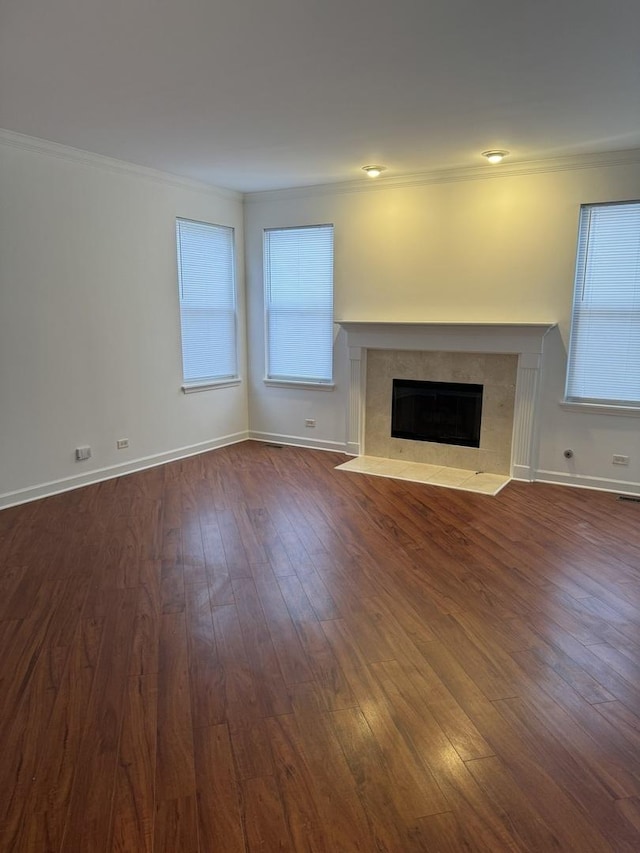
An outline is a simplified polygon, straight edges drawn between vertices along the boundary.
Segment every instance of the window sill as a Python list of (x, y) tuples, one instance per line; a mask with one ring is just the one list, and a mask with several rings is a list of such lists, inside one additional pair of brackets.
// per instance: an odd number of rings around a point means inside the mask
[(640, 407), (636, 406), (620, 406), (605, 404), (585, 403), (569, 401), (559, 401), (560, 408), (570, 411), (581, 412), (597, 414), (635, 417), (640, 417)]
[(326, 391), (333, 391), (336, 385), (332, 382), (317, 382), (264, 378), (264, 383), (266, 386), (277, 387), (287, 387), (291, 388), (315, 390)]
[(211, 390), (224, 387), (228, 387), (240, 385), (242, 380), (238, 377), (225, 379), (202, 381), (198, 382), (186, 383), (181, 386), (181, 390), (186, 394), (197, 393), (204, 391)]

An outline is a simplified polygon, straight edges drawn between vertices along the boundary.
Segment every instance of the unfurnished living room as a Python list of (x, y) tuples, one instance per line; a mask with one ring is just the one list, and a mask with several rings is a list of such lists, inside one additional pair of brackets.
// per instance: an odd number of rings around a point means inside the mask
[(4, 0), (0, 8), (0, 845), (1, 853), (456, 853), (516, 851), (592, 853), (640, 850), (640, 7), (634, 0), (368, 2), (95, 0)]

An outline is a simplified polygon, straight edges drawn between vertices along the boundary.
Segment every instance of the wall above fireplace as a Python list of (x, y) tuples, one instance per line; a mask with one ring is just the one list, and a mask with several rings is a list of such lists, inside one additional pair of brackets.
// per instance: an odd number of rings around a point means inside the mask
[(485, 323), (395, 323), (338, 321), (346, 333), (350, 362), (350, 382), (347, 418), (347, 452), (361, 456), (365, 447), (365, 416), (367, 396), (367, 350), (389, 350), (440, 353), (510, 354), (517, 357), (517, 364), (509, 472), (515, 479), (532, 480), (535, 467), (539, 375), (542, 364), (544, 338), (555, 324), (550, 322), (525, 324)]

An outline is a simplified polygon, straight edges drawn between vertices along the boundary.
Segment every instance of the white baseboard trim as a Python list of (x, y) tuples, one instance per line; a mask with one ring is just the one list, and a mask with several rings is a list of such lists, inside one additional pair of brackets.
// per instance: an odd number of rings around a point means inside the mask
[(530, 466), (520, 465), (517, 464), (512, 466), (511, 478), (519, 481), (530, 482), (534, 480), (534, 476)]
[[(248, 440), (337, 452), (354, 455), (351, 445), (340, 442), (324, 440), (312, 441), (295, 436), (253, 431), (244, 431), (161, 453), (139, 458), (119, 465), (107, 467), (9, 492), (0, 495), (0, 510), (150, 468)], [(570, 474), (563, 472), (540, 469), (535, 472), (534, 481), (636, 496), (640, 494), (640, 483), (632, 483), (605, 478)], [(514, 468), (514, 479), (531, 481), (530, 470), (517, 472)]]
[(331, 451), (343, 453), (347, 452), (345, 443), (341, 442), (325, 440), (310, 440), (301, 438), (297, 436), (293, 436), (254, 431), (250, 431), (248, 437), (250, 440), (301, 447), (311, 449)]
[(226, 446), (248, 440), (249, 433), (245, 431), (161, 453), (143, 457), (121, 464), (93, 470), (80, 475), (76, 475), (5, 493), (0, 495), (0, 510), (103, 481), (175, 461)]
[(542, 470), (537, 470), (535, 474), (535, 481), (539, 482), (564, 485), (576, 488), (582, 488), (636, 496), (640, 494), (640, 483), (636, 483), (605, 478), (582, 475), (572, 475), (565, 472)]

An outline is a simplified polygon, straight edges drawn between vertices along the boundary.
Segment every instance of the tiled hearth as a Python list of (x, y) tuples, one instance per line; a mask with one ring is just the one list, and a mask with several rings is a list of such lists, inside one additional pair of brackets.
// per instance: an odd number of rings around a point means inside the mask
[[(347, 451), (358, 457), (364, 456), (465, 471), (471, 476), (478, 470), (528, 480), (533, 478), (536, 450), (538, 390), (544, 338), (554, 323), (522, 324), (388, 323), (340, 322), (346, 332), (350, 361), (350, 383)], [(480, 448), (455, 448), (450, 445), (394, 439), (390, 437), (390, 413), (391, 381), (394, 376), (439, 381), (457, 381), (479, 383), (486, 387)]]
[(488, 495), (496, 495), (510, 479), (508, 475), (481, 473), (470, 470), (420, 463), (404, 462), (400, 460), (366, 456), (359, 456), (336, 467), (340, 470), (414, 482), (436, 486), (452, 488)]

